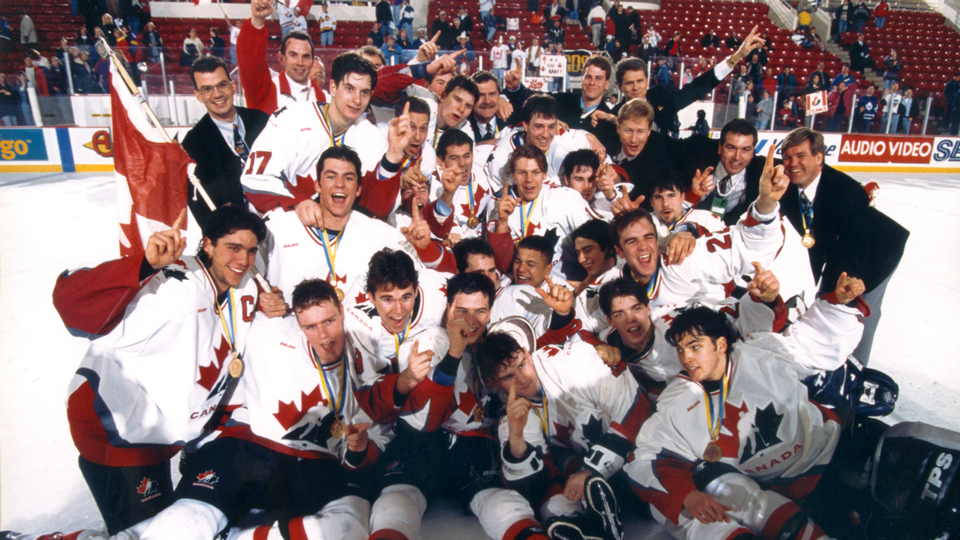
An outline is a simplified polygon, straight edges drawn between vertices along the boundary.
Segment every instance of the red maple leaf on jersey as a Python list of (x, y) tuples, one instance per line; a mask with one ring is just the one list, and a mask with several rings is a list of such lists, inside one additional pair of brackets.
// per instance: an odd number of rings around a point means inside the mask
[(737, 407), (726, 401), (724, 409), (723, 427), (730, 432), (730, 435), (724, 434), (722, 429), (718, 441), (724, 456), (739, 456), (740, 444), (739, 432), (737, 427), (742, 415), (748, 411), (748, 406), (744, 403)]
[(555, 433), (552, 437), (566, 447), (571, 447), (571, 433), (573, 428), (565, 424), (559, 424), (553, 421), (553, 425)]
[(199, 380), (196, 382), (210, 392), (216, 382), (219, 378), (224, 361), (230, 352), (230, 348), (229, 344), (225, 338), (221, 337), (221, 345), (215, 349), (215, 360), (208, 365), (199, 367)]
[(153, 484), (151, 479), (144, 477), (141, 482), (136, 489), (137, 493), (141, 495), (145, 495), (150, 492)]
[(525, 235), (528, 236), (534, 235), (536, 231), (540, 228), (540, 223), (528, 222), (528, 225), (525, 232)]
[(359, 304), (368, 301), (369, 298), (366, 293), (362, 292), (359, 292), (355, 298), (355, 304)]
[(543, 348), (544, 352), (546, 353), (548, 357), (553, 357), (560, 353), (560, 348), (557, 347), (552, 345), (550, 345)]
[(306, 411), (319, 404), (327, 405), (328, 401), (322, 397), (319, 386), (317, 386), (308, 394), (304, 394), (301, 390), (300, 407), (294, 402), (287, 403), (282, 401), (278, 402), (278, 412), (273, 415), (286, 431), (298, 423), (301, 419)]
[(476, 406), (477, 402), (476, 398), (472, 391), (467, 391), (459, 393), (458, 405), (458, 409), (467, 415), (471, 415)]
[(295, 184), (288, 181), (287, 187), (297, 200), (304, 200), (312, 197), (316, 194), (315, 185), (314, 187), (315, 180), (310, 176), (295, 175)]

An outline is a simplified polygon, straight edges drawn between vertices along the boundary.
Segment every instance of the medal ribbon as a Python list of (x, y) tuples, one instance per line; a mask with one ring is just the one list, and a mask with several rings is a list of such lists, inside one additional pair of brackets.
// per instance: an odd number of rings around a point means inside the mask
[(521, 224), (521, 237), (526, 237), (530, 219), (531, 219), (533, 210), (537, 200), (536, 198), (530, 205), (528, 211), (524, 215), (524, 204), (521, 200), (520, 204)]
[(475, 209), (476, 205), (474, 193), (474, 176), (471, 171), (468, 181), (468, 203), (471, 216), (476, 216), (476, 211)]
[(659, 263), (654, 275), (649, 282), (646, 287), (646, 292), (648, 299), (654, 298), (655, 294), (654, 289), (659, 279)]
[(329, 118), (329, 105), (325, 105), (321, 112), (325, 126), (329, 134), (331, 141), (331, 147), (335, 147), (342, 146), (344, 142), (345, 133), (340, 136), (339, 138), (335, 136), (332, 124)]
[(549, 416), (548, 401), (547, 396), (544, 391), (541, 383), (540, 392), (543, 402), (542, 406), (543, 412), (542, 416), (535, 406), (533, 409), (534, 413), (538, 416), (544, 436), (548, 445), (550, 444)]
[(338, 396), (334, 399), (333, 391), (327, 378), (322, 363), (311, 345), (310, 350), (315, 361), (329, 401), (331, 405), (331, 409), (335, 411), (335, 415), (339, 420), (342, 416), (342, 412), (345, 402), (343, 398), (345, 394), (346, 379), (345, 374), (345, 366), (346, 362), (343, 356), (340, 360), (340, 387)]
[(335, 271), (335, 260), (339, 246), (339, 242), (346, 227), (343, 228), (334, 239), (334, 243), (336, 244), (336, 249), (331, 248), (331, 243), (328, 237), (325, 229), (318, 229), (319, 233), (325, 252), (326, 259), (330, 273), (328, 280), (336, 289), (337, 285), (337, 277)]
[(709, 393), (701, 386), (704, 393), (706, 417), (710, 434), (711, 442), (715, 442), (719, 439), (720, 431), (723, 423), (725, 403), (727, 399), (729, 384), (729, 361), (725, 369), (720, 390), (719, 406), (715, 412)]
[(221, 321), (224, 334), (228, 341), (232, 353), (236, 353), (235, 339), (236, 319), (236, 311), (233, 306), (234, 303), (233, 288), (228, 289), (227, 305), (229, 312), (230, 323), (228, 324), (222, 310), (218, 304), (214, 307)]
[(411, 313), (407, 321), (404, 331), (399, 334), (394, 334), (396, 357), (396, 361), (394, 364), (396, 372), (400, 369), (398, 367), (399, 363), (399, 350), (401, 346), (404, 342), (408, 336), (411, 323), (412, 316), (413, 314)]
[[(802, 191), (798, 190), (798, 196), (805, 233), (809, 233), (810, 228), (812, 225), (814, 215), (812, 202), (811, 202), (808, 209), (803, 201), (803, 196)], [(807, 216), (809, 211), (809, 217)]]

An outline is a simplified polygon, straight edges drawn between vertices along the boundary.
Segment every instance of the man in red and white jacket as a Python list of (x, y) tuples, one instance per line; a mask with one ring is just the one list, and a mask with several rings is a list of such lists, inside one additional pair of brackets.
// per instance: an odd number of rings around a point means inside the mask
[(325, 101), (322, 89), (308, 77), (314, 60), (314, 47), (310, 36), (304, 32), (294, 31), (288, 32), (283, 39), (278, 59), (283, 68), (282, 72), (276, 73), (268, 68), (266, 53), (268, 33), (265, 23), (274, 10), (272, 0), (254, 0), (251, 4), (251, 18), (243, 21), (236, 44), (240, 80), (245, 96), (247, 106), (271, 114), (283, 106), (298, 102)]

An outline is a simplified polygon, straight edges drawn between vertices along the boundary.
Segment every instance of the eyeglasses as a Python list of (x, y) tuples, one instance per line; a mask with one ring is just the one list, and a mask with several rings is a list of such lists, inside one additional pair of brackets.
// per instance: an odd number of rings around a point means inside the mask
[(231, 88), (232, 82), (228, 80), (223, 80), (215, 86), (206, 86), (200, 87), (198, 91), (202, 96), (207, 97), (213, 94), (214, 90), (215, 90), (221, 93), (227, 92)]

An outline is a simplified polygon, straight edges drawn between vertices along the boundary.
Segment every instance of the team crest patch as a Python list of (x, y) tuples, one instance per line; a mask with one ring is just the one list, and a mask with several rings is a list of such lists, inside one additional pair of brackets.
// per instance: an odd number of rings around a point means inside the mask
[(145, 476), (136, 489), (137, 493), (141, 496), (141, 504), (160, 496), (158, 483), (154, 480)]
[(205, 487), (210, 489), (214, 489), (214, 485), (219, 481), (219, 477), (212, 470), (208, 470), (197, 475), (196, 480), (193, 484), (194, 486)]
[(399, 460), (394, 460), (390, 465), (386, 467), (384, 475), (389, 476), (403, 473), (404, 468), (402, 462), (398, 461)]

